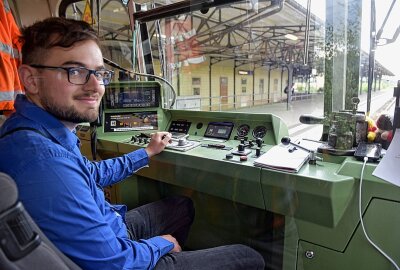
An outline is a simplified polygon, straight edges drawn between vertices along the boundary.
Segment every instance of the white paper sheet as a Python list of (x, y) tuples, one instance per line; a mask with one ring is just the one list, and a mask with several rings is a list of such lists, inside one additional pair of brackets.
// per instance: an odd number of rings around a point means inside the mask
[(293, 149), (295, 146), (291, 145), (286, 146), (282, 144), (274, 146), (269, 150), (254, 161), (255, 166), (263, 167), (288, 172), (298, 172), (304, 163), (308, 160), (309, 154), (308, 152), (303, 150), (299, 148), (293, 151), (289, 151), (289, 149)]
[(393, 184), (400, 187), (400, 129), (396, 129), (395, 135), (391, 142), (389, 147), (387, 150), (386, 154), (382, 159), (379, 164), (374, 171), (373, 175)]

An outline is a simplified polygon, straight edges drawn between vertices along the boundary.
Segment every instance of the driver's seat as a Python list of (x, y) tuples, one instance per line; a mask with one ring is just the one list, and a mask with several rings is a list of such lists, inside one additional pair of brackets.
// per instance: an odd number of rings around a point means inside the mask
[(23, 207), (22, 203), (18, 201), (18, 193), (16, 185), (12, 179), (7, 175), (0, 172), (0, 269), (5, 270), (40, 270), (44, 269), (49, 270), (77, 270), (81, 269), (67, 257), (57, 249), (43, 233), (35, 223)]

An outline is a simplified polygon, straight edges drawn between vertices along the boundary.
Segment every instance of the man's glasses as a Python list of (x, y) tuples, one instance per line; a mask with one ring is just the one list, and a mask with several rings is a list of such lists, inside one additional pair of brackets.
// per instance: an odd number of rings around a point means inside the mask
[(95, 74), (94, 75), (99, 82), (104, 85), (108, 85), (110, 83), (113, 76), (113, 71), (104, 69), (102, 70), (94, 70), (88, 69), (84, 67), (57, 67), (53, 66), (35, 65), (29, 65), (32, 67), (41, 69), (60, 70), (65, 70), (67, 73), (68, 77), (68, 81), (72, 84), (79, 85), (83, 85), (87, 83), (89, 79), (91, 74)]

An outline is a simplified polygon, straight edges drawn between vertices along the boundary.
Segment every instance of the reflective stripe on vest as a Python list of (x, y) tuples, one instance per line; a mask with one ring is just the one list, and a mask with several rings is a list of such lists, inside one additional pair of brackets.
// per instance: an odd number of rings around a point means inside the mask
[(16, 94), (23, 93), (22, 86), (18, 77), (18, 73), (17, 68), (21, 61), (22, 55), (20, 51), (20, 42), (18, 38), (20, 36), (20, 32), (16, 24), (10, 8), (10, 6), (7, 0), (0, 0), (0, 25), (1, 29), (0, 36), (0, 64), (0, 111), (12, 111), (14, 108), (14, 101)]
[(3, 0), (4, 9), (7, 13), (10, 12), (11, 8), (10, 10), (9, 4), (7, 0)]
[(4, 92), (0, 92), (0, 101), (14, 101), (15, 98), (17, 94), (21, 94), (24, 93), (20, 90), (11, 90)]
[(18, 50), (7, 44), (0, 42), (0, 52), (1, 52), (5, 53), (9, 55), (13, 58), (20, 58), (20, 54)]

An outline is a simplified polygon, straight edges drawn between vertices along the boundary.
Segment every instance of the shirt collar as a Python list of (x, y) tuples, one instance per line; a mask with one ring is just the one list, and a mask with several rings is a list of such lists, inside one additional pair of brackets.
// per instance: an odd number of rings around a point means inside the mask
[(15, 100), (15, 107), (16, 111), (24, 117), (31, 120), (36, 123), (51, 136), (53, 140), (57, 142), (64, 147), (70, 150), (77, 146), (78, 140), (77, 136), (72, 132), (59, 120), (48, 112), (28, 100), (26, 96), (22, 94), (18, 94)]

